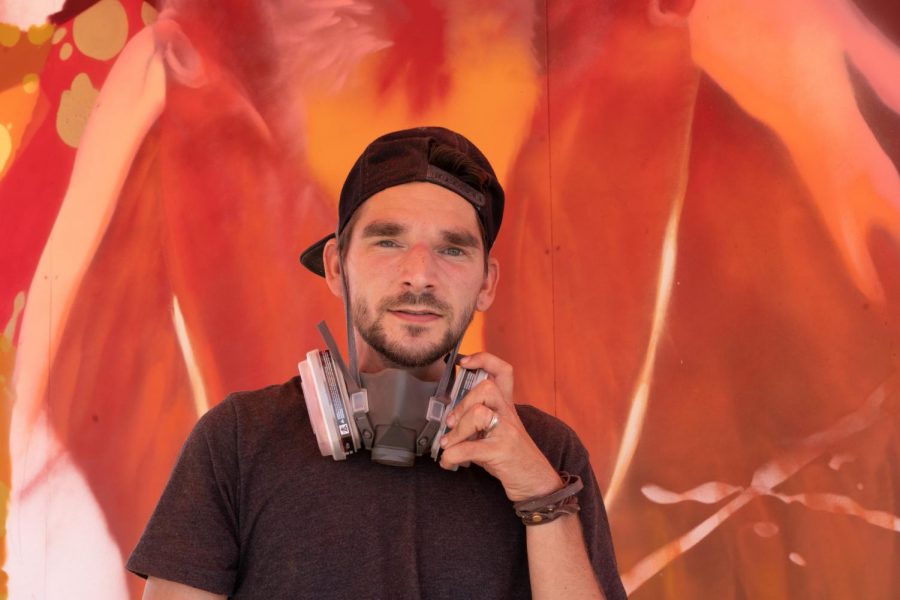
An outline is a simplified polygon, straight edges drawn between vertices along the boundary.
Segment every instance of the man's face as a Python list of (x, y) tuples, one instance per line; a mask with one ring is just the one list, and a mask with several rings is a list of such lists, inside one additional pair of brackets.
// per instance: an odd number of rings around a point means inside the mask
[(497, 276), (497, 263), (492, 258), (485, 273), (484, 250), (475, 209), (457, 194), (437, 185), (416, 182), (393, 187), (374, 195), (358, 209), (345, 261), (350, 290), (353, 324), (365, 342), (390, 363), (406, 368), (426, 367), (449, 352), (465, 331), (475, 309), (484, 310), (491, 304)]

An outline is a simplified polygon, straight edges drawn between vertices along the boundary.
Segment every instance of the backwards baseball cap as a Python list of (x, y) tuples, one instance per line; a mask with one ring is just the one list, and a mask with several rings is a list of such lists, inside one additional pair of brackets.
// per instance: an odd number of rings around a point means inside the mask
[[(492, 247), (500, 228), (504, 205), (504, 192), (488, 160), (476, 146), (462, 135), (442, 127), (420, 127), (390, 133), (380, 137), (368, 145), (351, 169), (340, 193), (338, 232), (330, 234), (304, 251), (300, 258), (301, 263), (316, 274), (324, 277), (323, 248), (329, 240), (341, 234), (358, 208), (373, 195), (387, 188), (411, 182), (427, 182), (439, 185), (458, 194), (474, 207), (485, 232), (486, 252)], [(474, 166), (465, 181), (451, 171), (458, 170), (447, 165), (458, 164), (442, 147), (447, 147), (468, 158)]]

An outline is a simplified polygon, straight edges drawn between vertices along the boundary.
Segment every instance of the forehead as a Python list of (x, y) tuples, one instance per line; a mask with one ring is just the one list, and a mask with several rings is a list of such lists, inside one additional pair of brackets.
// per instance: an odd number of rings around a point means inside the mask
[(373, 195), (357, 209), (355, 233), (362, 230), (359, 226), (377, 220), (389, 220), (408, 225), (418, 225), (433, 226), (437, 229), (465, 229), (480, 237), (478, 219), (475, 208), (461, 196), (441, 186), (426, 182), (413, 182), (387, 188)]

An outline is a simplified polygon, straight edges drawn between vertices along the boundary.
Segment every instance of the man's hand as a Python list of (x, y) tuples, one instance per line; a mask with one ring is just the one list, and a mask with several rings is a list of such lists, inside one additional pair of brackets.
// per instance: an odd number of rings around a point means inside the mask
[[(444, 450), (440, 465), (446, 469), (468, 461), (478, 464), (501, 482), (509, 499), (515, 502), (531, 497), (547, 495), (561, 488), (563, 484), (559, 475), (524, 428), (513, 404), (513, 370), (511, 365), (488, 353), (478, 353), (462, 360), (461, 364), (468, 369), (483, 368), (491, 377), (472, 389), (447, 417), (448, 426), (454, 428), (440, 440)], [(533, 598), (603, 598), (585, 548), (580, 519), (566, 516), (550, 523), (526, 528), (527, 550)], [(491, 429), (494, 414), (499, 419)]]
[[(478, 464), (501, 482), (509, 499), (514, 502), (551, 493), (563, 487), (560, 477), (528, 434), (518, 416), (513, 401), (513, 367), (492, 354), (483, 352), (461, 359), (461, 365), (468, 369), (484, 369), (490, 377), (471, 390), (447, 417), (447, 423), (451, 430), (440, 440), (444, 450), (440, 463), (443, 468), (449, 468), (470, 461)], [(498, 419), (494, 427), (488, 431), (495, 414)]]

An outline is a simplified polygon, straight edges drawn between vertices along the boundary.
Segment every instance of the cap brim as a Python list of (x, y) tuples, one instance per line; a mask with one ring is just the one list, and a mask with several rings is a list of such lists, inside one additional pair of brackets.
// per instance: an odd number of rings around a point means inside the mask
[(330, 239), (335, 238), (335, 234), (332, 233), (312, 245), (303, 252), (300, 257), (300, 261), (307, 269), (320, 276), (325, 277), (323, 257), (323, 251), (326, 244)]

